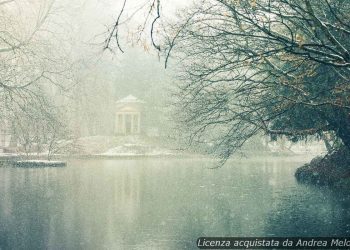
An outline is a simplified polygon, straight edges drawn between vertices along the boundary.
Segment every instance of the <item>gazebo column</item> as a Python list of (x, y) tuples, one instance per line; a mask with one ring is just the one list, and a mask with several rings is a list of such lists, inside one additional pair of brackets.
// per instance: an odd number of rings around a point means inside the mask
[(138, 113), (137, 116), (137, 123), (138, 121), (137, 128), (137, 133), (140, 133), (140, 113)]
[(131, 122), (131, 124), (130, 133), (133, 134), (134, 132), (134, 128), (133, 124), (134, 120), (134, 115), (133, 114), (129, 114)]
[(114, 134), (118, 134), (119, 130), (119, 126), (118, 128), (119, 122), (119, 117), (118, 113), (116, 113), (115, 118), (115, 119)]
[(122, 123), (122, 130), (123, 134), (126, 134), (126, 128), (125, 124), (126, 120), (125, 117), (125, 113), (123, 113), (122, 118), (123, 122)]

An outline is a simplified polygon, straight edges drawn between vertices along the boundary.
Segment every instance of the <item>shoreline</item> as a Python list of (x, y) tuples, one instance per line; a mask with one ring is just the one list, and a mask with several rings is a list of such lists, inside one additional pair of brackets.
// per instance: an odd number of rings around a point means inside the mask
[[(184, 153), (162, 154), (117, 154), (113, 155), (97, 154), (56, 154), (51, 156), (51, 160), (63, 159), (67, 160), (72, 159), (129, 159), (154, 158), (179, 158), (190, 159), (188, 158), (218, 159), (210, 155), (206, 155), (197, 153), (186, 152)], [(249, 152), (244, 152), (228, 159), (227, 161), (256, 160), (260, 158), (260, 156), (263, 161), (269, 158), (285, 158), (286, 160), (295, 159), (312, 159), (320, 155), (311, 155), (307, 153), (303, 154), (282, 153), (268, 152), (259, 152), (255, 153)], [(43, 154), (36, 155), (14, 154), (0, 154), (0, 162), (6, 161), (29, 160), (47, 160), (47, 155)]]
[(303, 184), (307, 184), (317, 186), (324, 186), (344, 188), (350, 188), (350, 152), (344, 147), (322, 157), (316, 157), (308, 163), (301, 166), (297, 169), (295, 173), (295, 177), (298, 182)]

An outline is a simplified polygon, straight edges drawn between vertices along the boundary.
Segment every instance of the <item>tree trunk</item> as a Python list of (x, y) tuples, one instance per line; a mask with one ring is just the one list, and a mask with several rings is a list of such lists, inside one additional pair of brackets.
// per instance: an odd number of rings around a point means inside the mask
[(345, 124), (345, 126), (341, 126), (338, 131), (338, 135), (341, 139), (345, 146), (350, 150), (350, 128), (349, 124)]
[(337, 135), (342, 141), (347, 148), (350, 149), (350, 116), (347, 110), (337, 110), (336, 115), (336, 122), (333, 122), (333, 125), (336, 129), (336, 131), (335, 131)]

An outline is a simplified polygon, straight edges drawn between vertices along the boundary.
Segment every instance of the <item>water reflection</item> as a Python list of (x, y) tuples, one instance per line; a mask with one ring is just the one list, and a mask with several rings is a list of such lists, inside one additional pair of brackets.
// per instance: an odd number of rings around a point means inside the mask
[(281, 197), (276, 207), (269, 214), (265, 229), (271, 236), (314, 236), (314, 235), (327, 237), (328, 236), (350, 236), (350, 199), (348, 195), (342, 194), (338, 194), (324, 188), (309, 187), (306, 191), (305, 188), (296, 188), (287, 194)]
[(201, 236), (265, 236), (272, 235), (307, 236), (348, 235), (350, 218), (349, 209), (350, 200), (347, 194), (335, 195), (330, 191), (299, 185), (295, 182), (293, 175), (295, 168), (303, 163), (291, 159), (279, 160), (253, 160), (231, 161), (223, 168), (217, 170), (207, 169), (212, 164), (209, 160), (151, 159), (138, 160), (100, 160), (72, 161), (67, 168), (28, 169), (0, 168), (0, 245), (2, 249), (195, 249), (195, 239)]

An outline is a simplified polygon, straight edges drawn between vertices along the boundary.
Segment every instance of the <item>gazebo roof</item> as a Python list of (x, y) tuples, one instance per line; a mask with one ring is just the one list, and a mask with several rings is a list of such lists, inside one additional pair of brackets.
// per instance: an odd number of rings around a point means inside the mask
[(133, 95), (129, 95), (117, 101), (117, 103), (145, 103), (134, 96)]

